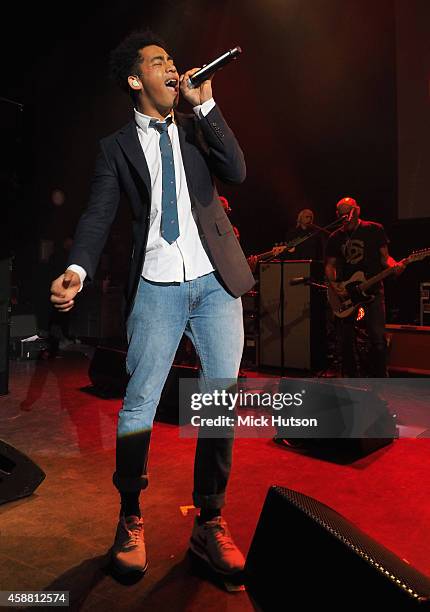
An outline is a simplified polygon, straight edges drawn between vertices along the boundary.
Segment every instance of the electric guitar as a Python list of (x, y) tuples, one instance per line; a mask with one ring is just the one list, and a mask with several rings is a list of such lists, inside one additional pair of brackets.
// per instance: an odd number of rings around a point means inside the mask
[(283, 243), (284, 248), (290, 253), (294, 253), (296, 249), (296, 247), (315, 235), (320, 232), (313, 232), (315, 233), (310, 233), (303, 236), (292, 239), (290, 241)]
[(295, 250), (296, 246), (307, 240), (312, 234), (309, 234), (304, 236), (292, 239), (291, 241), (276, 244), (271, 250), (256, 255), (252, 255), (251, 258), (256, 258), (255, 265), (259, 262), (272, 259), (276, 257), (286, 250), (292, 254)]
[(279, 246), (275, 245), (271, 250), (255, 255), (250, 256), (256, 259), (256, 263), (274, 258), (281, 254), (287, 247), (285, 246)]
[[(396, 268), (388, 268), (368, 279), (366, 279), (362, 271), (357, 271), (346, 281), (339, 283), (340, 287), (346, 288), (347, 296), (340, 296), (332, 286), (328, 284), (328, 300), (335, 316), (339, 318), (345, 318), (352, 314), (360, 305), (367, 304), (373, 301), (376, 296), (365, 294), (367, 290), (390, 275), (396, 273)], [(430, 249), (428, 248), (414, 252), (399, 263), (404, 266), (423, 259), (430, 256)]]

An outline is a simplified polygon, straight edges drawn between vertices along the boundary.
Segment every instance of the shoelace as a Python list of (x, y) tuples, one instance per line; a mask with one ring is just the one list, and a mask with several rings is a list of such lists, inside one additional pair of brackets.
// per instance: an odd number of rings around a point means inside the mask
[(208, 531), (211, 531), (218, 544), (220, 548), (233, 550), (237, 548), (236, 547), (232, 540), (232, 538), (226, 526), (219, 523), (214, 525), (208, 526)]
[(137, 523), (131, 528), (133, 529), (129, 529), (125, 523), (125, 528), (130, 539), (127, 543), (127, 546), (137, 546), (139, 542), (142, 538), (143, 523)]

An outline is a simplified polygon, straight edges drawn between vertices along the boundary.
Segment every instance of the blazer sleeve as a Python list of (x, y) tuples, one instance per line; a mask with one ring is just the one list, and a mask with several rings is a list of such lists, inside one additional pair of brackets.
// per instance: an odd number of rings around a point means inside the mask
[(207, 159), (211, 170), (216, 177), (223, 182), (236, 184), (241, 183), (245, 180), (246, 174), (246, 167), (243, 153), (235, 136), (225, 120), (218, 106), (217, 104), (206, 116), (202, 117), (198, 120), (198, 124), (203, 136), (206, 146)]
[(115, 217), (120, 199), (120, 187), (117, 174), (109, 162), (102, 142), (101, 142), (93, 176), (90, 196), (88, 204), (79, 221), (76, 230), (73, 245), (69, 257), (67, 265), (76, 264), (82, 266), (90, 279), (94, 278), (100, 256), (106, 242), (111, 225)]

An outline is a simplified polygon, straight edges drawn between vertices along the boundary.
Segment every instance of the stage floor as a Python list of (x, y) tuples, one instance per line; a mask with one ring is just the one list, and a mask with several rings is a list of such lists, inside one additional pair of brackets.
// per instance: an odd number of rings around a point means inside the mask
[[(10, 394), (0, 398), (1, 427), (0, 439), (28, 455), (46, 472), (46, 479), (32, 496), (0, 506), (0, 582), (2, 590), (70, 590), (73, 610), (166, 610), (243, 611), (257, 609), (246, 592), (228, 593), (209, 581), (192, 573), (186, 552), (195, 510), (191, 507), (192, 469), (195, 441), (179, 438), (177, 426), (155, 423), (149, 466), (150, 486), (142, 497), (150, 568), (142, 581), (132, 585), (120, 584), (106, 572), (106, 554), (113, 540), (118, 514), (118, 496), (112, 484), (116, 419), (121, 403), (120, 399), (100, 399), (80, 390), (88, 385), (89, 356), (81, 352), (65, 352), (60, 358), (34, 362), (11, 362)], [(390, 445), (349, 465), (341, 465), (284, 449), (269, 439), (238, 439), (235, 445), (233, 469), (224, 513), (236, 541), (246, 555), (268, 488), (273, 484), (285, 486), (315, 497), (341, 513), (373, 537), (423, 572), (430, 575), (430, 501), (429, 439), (397, 439)], [(410, 423), (414, 408), (409, 399), (400, 397), (395, 410), (403, 409)], [(285, 552), (286, 571), (295, 561)], [(417, 433), (426, 425), (417, 422)]]

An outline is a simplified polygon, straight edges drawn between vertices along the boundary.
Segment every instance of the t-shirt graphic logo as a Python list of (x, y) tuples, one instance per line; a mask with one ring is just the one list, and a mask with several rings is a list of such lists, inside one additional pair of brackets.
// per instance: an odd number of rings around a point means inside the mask
[(348, 264), (357, 264), (363, 260), (364, 256), (364, 241), (355, 239), (353, 240), (348, 240), (342, 247), (342, 252), (345, 259)]

